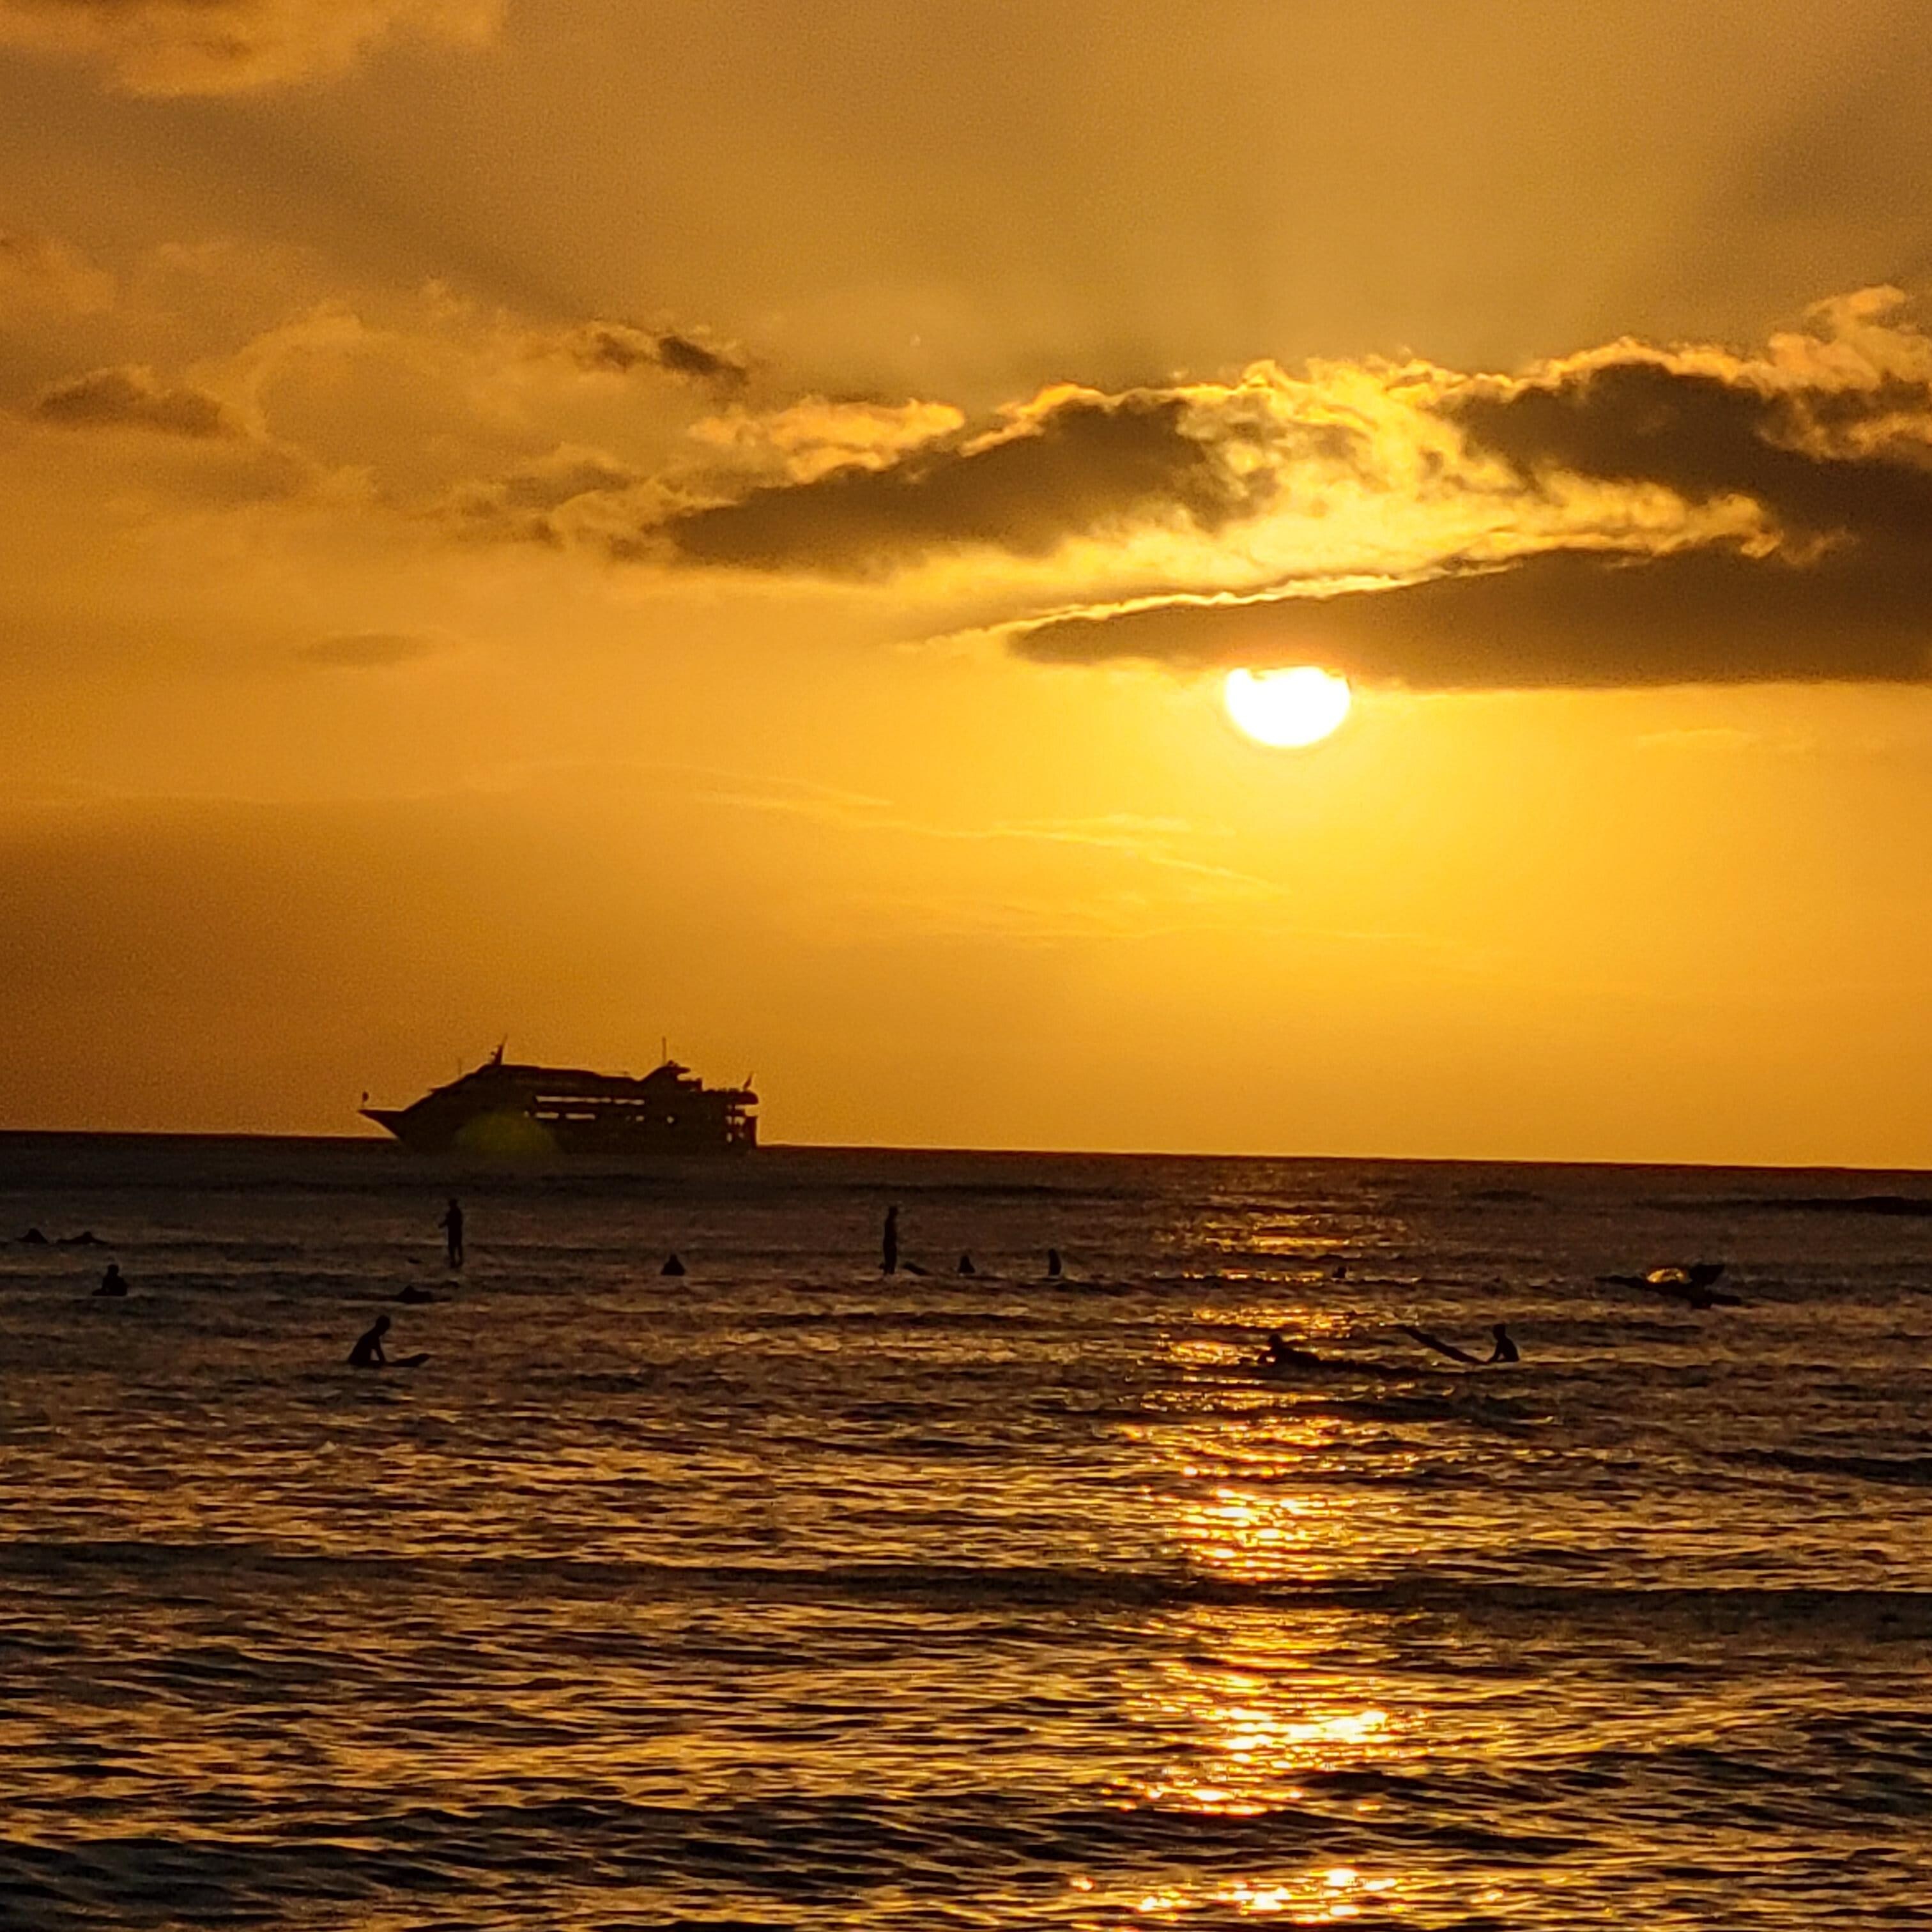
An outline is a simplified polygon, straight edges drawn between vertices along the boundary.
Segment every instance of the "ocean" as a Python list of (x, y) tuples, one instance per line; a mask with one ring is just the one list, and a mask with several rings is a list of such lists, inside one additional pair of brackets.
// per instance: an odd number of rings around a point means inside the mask
[[(0, 1924), (27, 1928), (1250, 1927), (1815, 1928), (1932, 1925), (1932, 1177), (1682, 1169), (784, 1150), (646, 1174), (462, 1172), (374, 1142), (0, 1136)], [(1718, 1259), (1741, 1305), (1700, 1310), (1598, 1276)], [(1465, 1369), (1402, 1332), (1415, 1323), (1475, 1354), (1504, 1322), (1521, 1362)], [(350, 1370), (350, 1344), (382, 1312), (416, 1369)], [(1250, 1364), (1270, 1328), (1338, 1364), (1269, 1378)], [(451, 1192), (467, 1210), (467, 1265), (448, 1270), (435, 1224)], [(918, 1275), (879, 1274), (880, 1222), (891, 1204)], [(122, 1300), (91, 1294), (110, 1258), (131, 1285)]]

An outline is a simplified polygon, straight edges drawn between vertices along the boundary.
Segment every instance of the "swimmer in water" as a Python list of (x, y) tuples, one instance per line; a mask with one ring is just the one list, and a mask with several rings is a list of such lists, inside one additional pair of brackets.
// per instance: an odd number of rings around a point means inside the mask
[(388, 1316), (380, 1316), (372, 1326), (356, 1342), (348, 1358), (348, 1365), (358, 1369), (388, 1366), (388, 1359), (383, 1350), (382, 1339), (392, 1324)]
[(1290, 1342), (1282, 1331), (1274, 1329), (1269, 1332), (1261, 1360), (1263, 1366), (1321, 1366), (1322, 1358)]
[(98, 1297), (124, 1298), (128, 1294), (128, 1284), (122, 1274), (117, 1262), (110, 1262), (100, 1284), (92, 1293)]

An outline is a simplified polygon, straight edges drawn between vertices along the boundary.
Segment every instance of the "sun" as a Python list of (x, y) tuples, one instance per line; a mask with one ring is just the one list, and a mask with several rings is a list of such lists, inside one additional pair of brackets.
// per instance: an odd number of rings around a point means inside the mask
[(1280, 748), (1306, 747), (1330, 735), (1344, 722), (1351, 708), (1351, 690), (1345, 677), (1310, 666), (1255, 672), (1244, 668), (1232, 670), (1225, 682), (1224, 702), (1229, 716), (1244, 734), (1262, 744)]

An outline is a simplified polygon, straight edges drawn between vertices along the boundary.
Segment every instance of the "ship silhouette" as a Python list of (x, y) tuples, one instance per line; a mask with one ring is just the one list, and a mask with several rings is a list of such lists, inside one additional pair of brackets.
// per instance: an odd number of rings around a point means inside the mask
[(508, 1156), (730, 1154), (749, 1152), (756, 1145), (758, 1096), (748, 1086), (713, 1089), (669, 1058), (643, 1078), (508, 1062), (501, 1045), (486, 1062), (400, 1110), (364, 1106), (358, 1110), (414, 1151)]

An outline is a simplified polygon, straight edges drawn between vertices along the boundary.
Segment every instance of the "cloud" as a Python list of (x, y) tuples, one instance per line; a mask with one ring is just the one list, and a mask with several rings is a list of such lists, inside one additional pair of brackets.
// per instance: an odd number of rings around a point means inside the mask
[(446, 506), (459, 528), (470, 535), (560, 544), (572, 536), (590, 536), (600, 546), (623, 538), (638, 518), (653, 514), (662, 502), (646, 475), (596, 449), (566, 446), (527, 465), (492, 480), (464, 485), (454, 492)]
[(1244, 590), (1172, 590), (1020, 620), (1010, 633), (1023, 655), (1062, 663), (1134, 658), (1189, 664), (1315, 662), (1361, 678), (1436, 688), (1827, 680), (1922, 680), (1932, 670), (1932, 340), (1891, 315), (1902, 298), (1875, 290), (1820, 310), (1815, 332), (1780, 337), (1756, 356), (1706, 346), (1666, 350), (1622, 343), (1510, 377), (1440, 378), (1425, 410), (1460, 438), (1457, 462), (1437, 470), (1436, 489), (1492, 502), (1505, 514), (1479, 542), (1444, 541), (1440, 554), (1404, 571), (1386, 572), (1364, 545), (1358, 575), (1304, 574)]
[(790, 484), (812, 483), (832, 470), (851, 466), (884, 470), (900, 461), (908, 451), (962, 430), (967, 421), (962, 411), (950, 404), (917, 400), (896, 404), (870, 400), (841, 400), (814, 396), (776, 410), (758, 412), (742, 410), (702, 419), (691, 426), (690, 436), (698, 442), (730, 454), (741, 462), (775, 472)]
[(646, 331), (627, 324), (598, 321), (586, 324), (564, 338), (560, 346), (581, 368), (622, 375), (642, 366), (727, 392), (742, 388), (748, 379), (749, 368), (741, 356), (706, 344), (692, 334), (674, 331)]
[(97, 315), (112, 308), (116, 292), (113, 277), (91, 266), (76, 250), (56, 238), (22, 232), (0, 230), (0, 314), (29, 307), (54, 309), (72, 314)]
[(130, 428), (200, 440), (239, 434), (237, 426), (218, 399), (191, 386), (165, 385), (145, 365), (103, 368), (44, 390), (32, 405), (32, 415), (41, 422), (69, 428)]
[(1648, 560), (1598, 550), (1550, 550), (1505, 566), (1447, 573), (1405, 586), (1335, 595), (1168, 602), (1101, 614), (1070, 615), (1019, 628), (1015, 647), (1036, 661), (1078, 663), (1136, 658), (1190, 666), (1316, 663), (1359, 680), (1438, 690), (1840, 680), (1918, 680), (1932, 676), (1932, 568), (1899, 554), (1878, 561), (1841, 555), (1809, 564), (1713, 548)]
[(296, 655), (303, 662), (326, 669), (375, 669), (396, 666), (434, 655), (445, 646), (442, 640), (416, 634), (373, 632), (340, 634), (322, 638), (302, 647)]
[(926, 442), (885, 467), (856, 460), (806, 481), (758, 487), (734, 500), (674, 512), (657, 529), (670, 554), (684, 561), (759, 570), (863, 574), (938, 550), (981, 547), (1026, 556), (1047, 554), (1068, 538), (1138, 520), (1180, 520), (1209, 532), (1256, 508), (1257, 479), (1222, 461), (1216, 445), (1191, 430), (1188, 398), (1178, 394), (1136, 391), (1118, 397), (1068, 387), (1046, 392), (986, 434)]
[(116, 86), (126, 92), (152, 95), (218, 94), (279, 85), (345, 70), (382, 40), (405, 32), (472, 45), (488, 39), (500, 21), (502, 0), (0, 0), (0, 43), (95, 59), (108, 67)]

